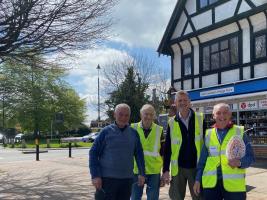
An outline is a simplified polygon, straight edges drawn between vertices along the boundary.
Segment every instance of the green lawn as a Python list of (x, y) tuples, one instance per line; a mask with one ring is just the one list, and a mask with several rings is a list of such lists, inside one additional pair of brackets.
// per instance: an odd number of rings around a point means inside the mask
[[(69, 144), (67, 143), (59, 143), (59, 140), (51, 140), (49, 146), (47, 145), (46, 140), (40, 140), (39, 145), (40, 148), (68, 148), (69, 146)], [(28, 140), (30, 141), (26, 141), (26, 146), (23, 146), (21, 143), (17, 143), (13, 145), (12, 144), (8, 144), (7, 147), (12, 148), (34, 148), (36, 147), (35, 142), (34, 140)], [(72, 143), (72, 147), (91, 147), (92, 145), (92, 143), (84, 142), (75, 142), (77, 143)]]

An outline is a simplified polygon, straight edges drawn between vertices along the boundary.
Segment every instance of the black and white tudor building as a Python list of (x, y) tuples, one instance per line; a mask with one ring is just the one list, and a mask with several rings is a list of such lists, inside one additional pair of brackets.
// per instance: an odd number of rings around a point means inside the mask
[(235, 122), (249, 127), (261, 127), (258, 132), (260, 135), (267, 134), (267, 53), (266, 49), (267, 43), (267, 0), (178, 0), (175, 8), (158, 49), (158, 53), (171, 56), (172, 66), (171, 75), (172, 85), (177, 91), (181, 89), (188, 91), (192, 100), (193, 107), (198, 110), (203, 111), (209, 119), (213, 105), (219, 102), (227, 102), (232, 108)]

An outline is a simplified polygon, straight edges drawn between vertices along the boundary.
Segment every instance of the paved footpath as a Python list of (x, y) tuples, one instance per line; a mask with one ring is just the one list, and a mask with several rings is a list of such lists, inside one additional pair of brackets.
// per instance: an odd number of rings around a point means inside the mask
[[(88, 157), (83, 157), (66, 158), (54, 159), (56, 158), (37, 161), (21, 161), (1, 163), (0, 168), (0, 200), (28, 200), (37, 199), (61, 200), (65, 199), (72, 200), (93, 200), (94, 189), (90, 181), (90, 178), (88, 174)], [(248, 169), (247, 182), (249, 191), (247, 200), (267, 200), (267, 161), (263, 162), (259, 162), (253, 167)], [(163, 187), (160, 192), (160, 200), (168, 200), (168, 187)], [(187, 190), (186, 200), (191, 199), (188, 191)]]

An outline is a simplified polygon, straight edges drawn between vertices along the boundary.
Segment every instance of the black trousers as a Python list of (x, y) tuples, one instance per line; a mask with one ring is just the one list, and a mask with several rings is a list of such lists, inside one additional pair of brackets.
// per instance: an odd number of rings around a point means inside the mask
[(219, 181), (218, 179), (216, 186), (214, 188), (208, 189), (203, 189), (203, 192), (205, 200), (240, 200), (246, 200), (246, 192), (227, 192), (224, 188), (223, 183), (221, 178)]
[(95, 196), (95, 200), (129, 200), (131, 195), (131, 189), (133, 181), (133, 179), (131, 178), (127, 179), (123, 179), (109, 178), (102, 177), (102, 187), (101, 189), (96, 191)]

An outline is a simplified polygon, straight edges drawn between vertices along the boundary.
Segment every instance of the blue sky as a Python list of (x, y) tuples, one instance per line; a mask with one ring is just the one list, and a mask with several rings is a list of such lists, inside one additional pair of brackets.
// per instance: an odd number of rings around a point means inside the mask
[[(98, 74), (96, 69), (97, 65), (104, 66), (115, 59), (118, 60), (134, 53), (143, 54), (154, 60), (156, 63), (169, 73), (170, 73), (170, 57), (164, 56), (162, 55), (158, 58), (157, 48), (161, 40), (177, 0), (120, 0), (117, 6), (112, 10), (112, 14), (116, 22), (111, 29), (111, 38), (104, 44), (93, 49), (87, 49), (74, 52), (78, 56), (72, 60), (68, 58), (65, 62), (72, 68), (69, 73), (67, 80), (82, 98), (86, 98), (88, 111), (86, 122), (88, 123), (92, 120), (97, 118), (97, 111), (96, 107), (97, 101), (97, 78)], [(100, 83), (103, 78), (102, 75), (103, 68), (100, 72)], [(101, 117), (105, 118), (102, 112)]]

